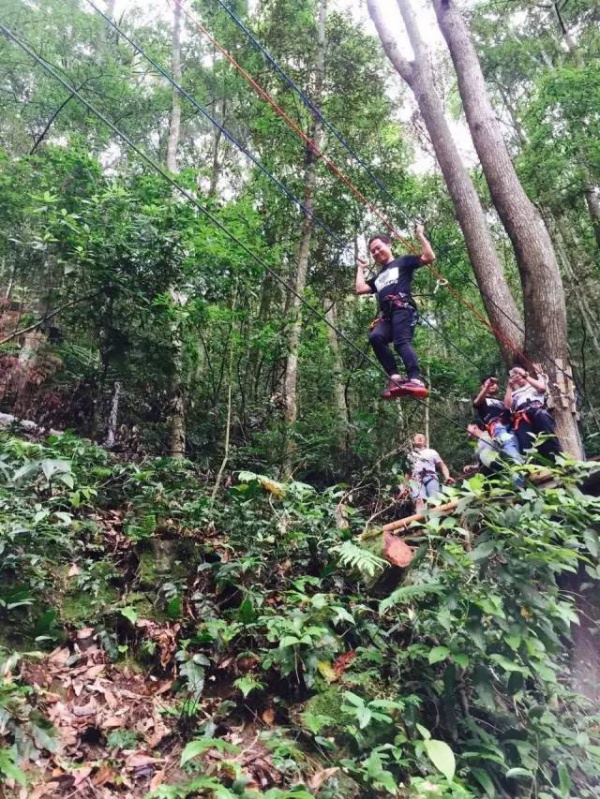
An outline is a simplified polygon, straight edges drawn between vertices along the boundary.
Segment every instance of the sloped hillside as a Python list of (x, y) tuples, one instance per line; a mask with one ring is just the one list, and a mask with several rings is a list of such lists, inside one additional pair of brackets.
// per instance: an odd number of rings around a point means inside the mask
[(336, 486), (323, 492), (301, 483), (282, 484), (246, 471), (231, 477), (213, 500), (213, 477), (186, 463), (160, 459), (126, 463), (69, 434), (40, 442), (4, 433), (0, 441), (0, 641), (2, 656), (0, 719), (2, 792), (9, 797), (245, 797), (342, 799), (378, 797), (596, 797), (600, 773), (600, 741), (594, 709), (572, 692), (571, 634), (578, 621), (572, 592), (560, 589), (578, 573), (578, 585), (598, 580), (598, 501), (577, 488), (589, 468), (582, 464), (557, 473), (559, 487), (543, 492), (533, 487), (513, 496), (511, 484), (486, 484), (477, 476), (456, 491), (460, 499), (455, 515), (428, 521), (410, 569), (391, 571), (378, 554), (355, 543), (365, 524), (358, 492)]

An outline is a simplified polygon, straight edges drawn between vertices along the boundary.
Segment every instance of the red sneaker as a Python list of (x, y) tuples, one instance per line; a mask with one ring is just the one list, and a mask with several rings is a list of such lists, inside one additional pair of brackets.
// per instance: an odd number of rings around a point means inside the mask
[(400, 376), (396, 376), (389, 379), (388, 385), (381, 395), (383, 398), (388, 400), (393, 398), (399, 396), (402, 391), (403, 387), (407, 380), (408, 379)]
[(400, 395), (407, 396), (412, 396), (419, 399), (425, 399), (429, 393), (428, 389), (422, 381), (418, 379), (412, 379), (403, 383), (400, 389)]

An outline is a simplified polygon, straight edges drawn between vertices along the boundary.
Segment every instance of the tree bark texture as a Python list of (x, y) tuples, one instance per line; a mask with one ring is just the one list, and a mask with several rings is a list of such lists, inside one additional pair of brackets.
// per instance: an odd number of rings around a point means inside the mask
[(448, 188), (489, 320), (499, 334), (498, 338), (503, 358), (508, 363), (512, 360), (514, 349), (521, 349), (524, 343), (523, 324), (519, 311), (505, 279), (503, 267), (496, 250), (479, 197), (459, 153), (444, 114), (442, 103), (435, 87), (428, 54), (417, 27), (409, 0), (397, 0), (415, 55), (415, 61), (409, 62), (402, 54), (394, 33), (389, 27), (377, 0), (368, 0), (369, 13), (376, 27), (384, 49), (394, 67), (412, 91), (432, 142), (441, 171)]
[(325, 316), (331, 327), (327, 327), (328, 340), (333, 361), (332, 377), (334, 384), (334, 396), (339, 428), (338, 445), (342, 454), (346, 454), (347, 446), (348, 416), (345, 387), (343, 379), (343, 366), (337, 334), (333, 328), (337, 327), (337, 317), (335, 305), (333, 301), (325, 299)]
[[(286, 360), (284, 383), (286, 441), (284, 449), (283, 476), (287, 478), (291, 476), (294, 447), (292, 429), (297, 419), (297, 408), (298, 358), (300, 337), (302, 328), (301, 303), (300, 297), (305, 293), (311, 242), (314, 224), (311, 214), (314, 206), (314, 197), (317, 173), (317, 159), (312, 148), (307, 146), (305, 160), (303, 202), (306, 210), (302, 225), (301, 235), (295, 259), (296, 271), (293, 281), (294, 294), (290, 296), (288, 306), (291, 316), (287, 343), (288, 353)], [(317, 36), (317, 55), (315, 69), (315, 92), (313, 100), (318, 107), (322, 99), (325, 75), (326, 22), (327, 10), (327, 0), (320, 0), (318, 9)], [(311, 131), (311, 138), (321, 150), (323, 131), (321, 119), (315, 115)]]
[[(185, 408), (182, 377), (183, 363), (183, 346), (181, 325), (177, 312), (171, 326), (171, 339), (173, 372), (170, 389), (169, 450), (169, 457), (181, 458), (185, 456), (186, 437)], [(177, 172), (178, 168), (177, 155), (180, 137), (181, 106), (179, 93), (174, 87), (172, 97), (172, 105), (167, 145), (166, 162), (167, 169), (171, 172)], [(172, 75), (177, 84), (181, 82), (181, 57), (180, 53), (181, 9), (179, 3), (174, 3), (174, 19), (172, 39)], [(172, 286), (170, 292), (171, 299), (177, 306), (184, 305), (185, 299)]]
[[(550, 236), (540, 214), (526, 194), (517, 176), (488, 95), (481, 66), (467, 27), (454, 0), (432, 0), (440, 28), (448, 46), (457, 76), (459, 90), (473, 142), (483, 169), (492, 200), (514, 249), (522, 286), (525, 312), (525, 354), (529, 360), (543, 365), (553, 384), (557, 381), (557, 358), (565, 365), (568, 361), (565, 293), (560, 272)], [(574, 455), (580, 456), (581, 450), (576, 423), (570, 410), (557, 401), (555, 411), (557, 431), (563, 447)]]
[[(169, 128), (169, 134), (167, 144), (166, 165), (168, 170), (174, 173), (178, 171), (177, 153), (180, 137), (181, 113), (181, 101), (179, 92), (173, 86), (172, 97), (172, 103)], [(171, 62), (173, 80), (180, 85), (182, 79), (180, 38), (181, 30), (181, 5), (176, 1), (173, 5), (174, 21), (172, 39)]]

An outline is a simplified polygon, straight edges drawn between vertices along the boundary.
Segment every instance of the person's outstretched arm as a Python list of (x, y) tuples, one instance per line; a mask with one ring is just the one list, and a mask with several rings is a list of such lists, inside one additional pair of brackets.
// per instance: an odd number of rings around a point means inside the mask
[(367, 283), (364, 272), (364, 268), (368, 265), (368, 262), (358, 258), (356, 262), (357, 268), (355, 287), (356, 293), (360, 295), (373, 293), (371, 286)]
[(427, 265), (433, 263), (436, 258), (435, 254), (429, 241), (424, 234), (424, 229), (423, 225), (419, 224), (415, 226), (415, 235), (421, 246), (420, 260), (422, 265)]
[(447, 466), (441, 458), (438, 464), (442, 472), (445, 483), (453, 483), (455, 482), (451, 475), (449, 470)]

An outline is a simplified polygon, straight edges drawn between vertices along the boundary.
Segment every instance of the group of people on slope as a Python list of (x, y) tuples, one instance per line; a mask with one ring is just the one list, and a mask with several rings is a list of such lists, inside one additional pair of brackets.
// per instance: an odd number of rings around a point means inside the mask
[(499, 386), (497, 377), (491, 375), (482, 379), (480, 390), (472, 402), (478, 414), (478, 422), (469, 425), (467, 429), (470, 436), (478, 440), (477, 452), (484, 471), (492, 469), (492, 465), (502, 454), (515, 463), (522, 463), (524, 453), (532, 447), (537, 436), (542, 436), (536, 444), (536, 451), (547, 460), (554, 460), (562, 450), (555, 432), (554, 420), (547, 407), (548, 379), (544, 374), (530, 375), (522, 366), (515, 366), (511, 369), (503, 401), (498, 398)]
[[(467, 430), (469, 436), (477, 441), (476, 451), (478, 463), (463, 468), (464, 475), (469, 476), (478, 470), (488, 476), (501, 468), (502, 460), (519, 464), (523, 463), (525, 453), (535, 445), (538, 453), (548, 459), (554, 459), (562, 451), (555, 433), (554, 421), (546, 406), (547, 380), (544, 375), (530, 376), (522, 367), (516, 366), (511, 369), (504, 399), (500, 401), (498, 380), (494, 375), (482, 378), (480, 390), (472, 401), (479, 420), (468, 425)], [(441, 478), (447, 485), (455, 482), (447, 466), (437, 451), (427, 446), (426, 436), (417, 433), (413, 439), (413, 448), (409, 455), (410, 471), (407, 475), (408, 489), (417, 513), (422, 512), (427, 500), (441, 494)], [(523, 484), (523, 476), (516, 474), (515, 483), (520, 488)], [(540, 441), (536, 441), (537, 434), (542, 434)]]

